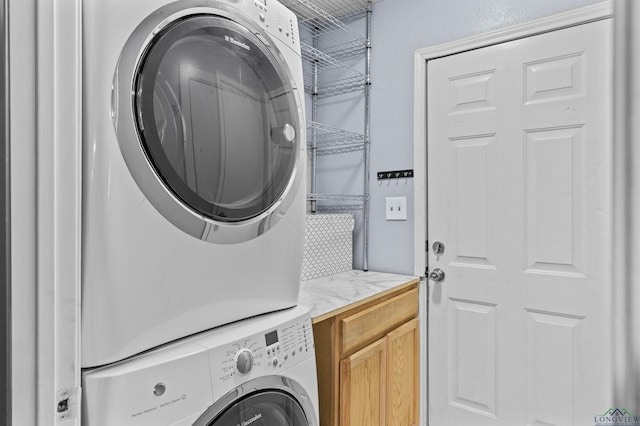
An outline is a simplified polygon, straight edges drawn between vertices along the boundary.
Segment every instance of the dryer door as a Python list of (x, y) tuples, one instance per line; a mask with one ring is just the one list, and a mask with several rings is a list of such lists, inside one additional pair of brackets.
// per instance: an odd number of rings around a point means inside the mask
[(133, 63), (128, 59), (136, 50), (136, 36), (123, 53), (124, 64), (131, 63), (133, 78), (126, 69), (116, 71), (116, 126), (120, 146), (128, 166), (138, 185), (157, 209), (176, 226), (197, 237), (211, 242), (230, 243), (245, 241), (265, 232), (287, 209), (299, 185), (298, 157), (301, 151), (301, 108), (297, 92), (293, 89), (292, 74), (273, 44), (250, 24), (211, 14), (200, 13), (181, 17), (152, 31), (157, 34), (146, 42), (142, 53)]

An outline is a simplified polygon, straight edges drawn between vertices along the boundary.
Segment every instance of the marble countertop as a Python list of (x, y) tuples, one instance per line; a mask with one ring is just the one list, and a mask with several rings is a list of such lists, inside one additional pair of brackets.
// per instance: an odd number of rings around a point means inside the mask
[(331, 313), (333, 315), (338, 310), (393, 289), (409, 282), (418, 282), (418, 277), (378, 272), (352, 270), (312, 280), (302, 282), (300, 292), (299, 303), (310, 307), (311, 315), (315, 322), (320, 321), (324, 315)]

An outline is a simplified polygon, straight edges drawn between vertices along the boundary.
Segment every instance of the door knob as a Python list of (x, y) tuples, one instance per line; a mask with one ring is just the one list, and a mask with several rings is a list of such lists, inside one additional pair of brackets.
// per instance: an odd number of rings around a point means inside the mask
[(444, 280), (445, 276), (445, 271), (440, 268), (435, 268), (429, 275), (429, 279), (434, 281), (437, 282)]

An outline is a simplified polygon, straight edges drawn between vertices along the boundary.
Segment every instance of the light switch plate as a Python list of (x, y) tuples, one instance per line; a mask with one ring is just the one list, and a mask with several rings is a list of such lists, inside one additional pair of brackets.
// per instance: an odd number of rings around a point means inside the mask
[(386, 197), (386, 220), (393, 221), (400, 221), (407, 220), (407, 208), (406, 197)]

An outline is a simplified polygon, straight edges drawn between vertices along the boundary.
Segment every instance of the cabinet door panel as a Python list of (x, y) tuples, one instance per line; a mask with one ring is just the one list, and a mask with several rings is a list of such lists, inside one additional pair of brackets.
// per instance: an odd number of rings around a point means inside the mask
[(353, 351), (368, 343), (381, 338), (389, 331), (403, 324), (410, 319), (418, 315), (418, 289), (412, 289), (387, 301), (377, 304), (353, 315), (344, 318), (341, 322), (341, 353), (345, 354)]
[(386, 390), (386, 381), (387, 377), (386, 368), (386, 339), (382, 338), (340, 362), (340, 412), (341, 426), (385, 426)]
[(418, 318), (410, 321), (388, 334), (386, 338), (387, 344), (387, 405), (386, 409), (387, 417), (386, 426), (412, 426), (418, 424), (419, 367), (419, 347)]

